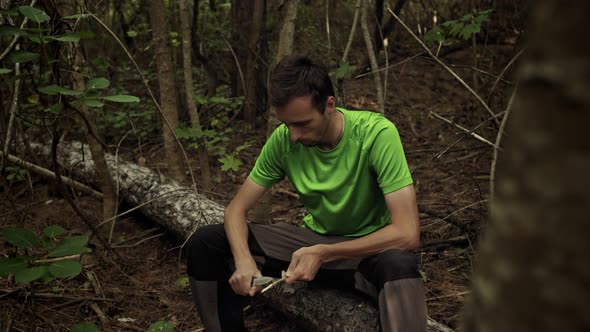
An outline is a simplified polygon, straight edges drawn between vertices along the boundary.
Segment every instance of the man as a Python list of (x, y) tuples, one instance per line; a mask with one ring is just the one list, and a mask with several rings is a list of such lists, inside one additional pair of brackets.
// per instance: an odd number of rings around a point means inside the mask
[[(265, 276), (286, 277), (287, 284), (297, 281), (327, 281), (333, 285), (354, 288), (378, 300), (381, 326), (384, 331), (426, 331), (426, 310), (423, 287), (413, 250), (419, 246), (419, 222), (414, 188), (397, 130), (392, 123), (380, 114), (336, 108), (333, 87), (326, 69), (305, 56), (290, 56), (279, 62), (272, 73), (269, 90), (271, 105), (276, 108), (278, 118), (283, 124), (276, 129), (263, 148), (251, 173), (225, 211), (225, 224), (201, 227), (190, 239), (187, 246), (188, 273), (196, 305), (207, 331), (244, 331), (242, 311), (243, 299), (255, 295), (261, 288), (252, 286), (253, 277)], [(246, 222), (247, 213), (270, 186), (287, 176), (310, 214), (304, 218), (304, 227), (281, 223), (265, 226)]]

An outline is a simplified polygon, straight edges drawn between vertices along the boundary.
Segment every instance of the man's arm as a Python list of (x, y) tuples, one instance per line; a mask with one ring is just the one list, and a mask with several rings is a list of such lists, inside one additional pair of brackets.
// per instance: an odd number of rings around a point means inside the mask
[(247, 213), (264, 193), (268, 188), (258, 185), (249, 176), (243, 184), (236, 195), (225, 210), (224, 219), (224, 226), (235, 262), (236, 270), (229, 281), (235, 293), (242, 295), (250, 294), (251, 296), (255, 294), (256, 289), (250, 287), (251, 277), (261, 275), (251, 254), (248, 245), (248, 228), (246, 220)]
[(287, 282), (293, 282), (297, 280), (312, 280), (322, 264), (328, 262), (340, 259), (357, 259), (377, 254), (390, 249), (400, 249), (411, 250), (419, 247), (419, 222), (414, 185), (410, 185), (385, 195), (386, 204), (391, 215), (391, 224), (375, 232), (353, 240), (328, 245), (324, 244), (301, 248), (293, 254), (293, 259), (287, 272)]

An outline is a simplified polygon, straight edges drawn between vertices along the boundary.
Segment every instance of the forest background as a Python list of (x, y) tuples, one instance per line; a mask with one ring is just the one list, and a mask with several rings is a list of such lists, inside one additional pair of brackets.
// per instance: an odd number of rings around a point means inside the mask
[[(191, 331), (202, 327), (190, 298), (181, 251), (184, 239), (135, 210), (115, 179), (106, 153), (154, 170), (161, 183), (180, 183), (224, 207), (245, 179), (269, 133), (278, 123), (267, 103), (266, 84), (269, 70), (280, 57), (293, 53), (305, 53), (326, 64), (337, 87), (338, 104), (345, 108), (381, 112), (398, 126), (416, 186), (421, 222), (420, 268), (427, 290), (428, 314), (436, 321), (459, 330), (463, 307), (471, 291), (471, 280), (481, 235), (487, 224), (494, 191), (496, 162), (503, 151), (501, 139), (516, 95), (517, 69), (525, 49), (529, 9), (523, 1), (489, 0), (454, 1), (410, 0), (387, 0), (179, 1), (18, 1), (2, 0), (0, 15), (0, 115), (1, 171), (0, 328), (11, 331), (82, 329), (122, 330), (171, 329)], [(250, 217), (258, 222), (300, 222), (305, 212), (289, 182), (279, 184)], [(73, 140), (87, 143), (96, 174), (94, 179), (77, 178), (81, 183), (71, 183), (76, 165), (67, 167), (57, 160), (57, 151)], [(299, 330), (296, 320), (286, 320), (259, 298), (247, 315), (248, 328), (262, 331)]]

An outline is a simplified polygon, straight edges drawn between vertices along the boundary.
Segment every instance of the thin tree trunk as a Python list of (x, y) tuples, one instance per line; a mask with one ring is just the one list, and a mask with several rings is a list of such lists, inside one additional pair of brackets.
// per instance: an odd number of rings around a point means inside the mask
[[(283, 24), (280, 31), (279, 39), (275, 63), (276, 63), (286, 56), (292, 54), (294, 41), (295, 27), (295, 23), (297, 15), (297, 11), (299, 0), (287, 0), (282, 4), (281, 15)], [(254, 209), (256, 222), (261, 223), (269, 223), (272, 202), (271, 201), (272, 190), (265, 192)], [(277, 117), (276, 111), (273, 107), (269, 107), (267, 133), (267, 138), (271, 135), (273, 131), (280, 123)]]
[[(87, 130), (93, 135), (88, 135), (88, 141), (91, 153), (92, 159), (96, 165), (95, 170), (98, 182), (99, 189), (103, 194), (103, 220), (109, 219), (116, 215), (117, 203), (117, 194), (114, 186), (111, 180), (107, 163), (104, 156), (105, 152), (102, 145), (97, 139), (99, 134), (96, 125), (94, 114), (83, 102), (78, 107), (82, 114), (86, 118)], [(79, 91), (86, 91), (85, 78), (80, 72), (86, 67), (81, 48), (79, 43), (65, 43), (67, 57), (63, 61), (71, 63), (71, 80), (73, 89)], [(78, 13), (75, 1), (67, 0), (54, 3), (56, 4), (55, 10), (60, 10), (61, 17)]]
[(498, 173), (495, 199), (492, 206), (492, 219), (480, 246), (479, 263), (473, 279), (473, 289), (464, 320), (464, 331), (517, 331), (521, 332), (570, 331), (590, 331), (590, 319), (587, 313), (590, 303), (590, 266), (588, 256), (590, 249), (590, 226), (588, 215), (590, 179), (590, 147), (587, 128), (590, 121), (590, 98), (588, 94), (590, 83), (590, 49), (586, 41), (587, 14), (590, 10), (590, 2), (547, 0), (536, 2), (528, 34), (529, 40), (526, 57), (520, 71), (520, 82), (509, 124), (506, 148), (498, 163)]
[(195, 0), (193, 8), (192, 25), (191, 33), (192, 47), (192, 55), (194, 60), (202, 65), (202, 68), (206, 71), (207, 75), (207, 89), (206, 94), (208, 97), (215, 96), (217, 87), (219, 83), (218, 74), (214, 67), (210, 63), (206, 56), (204, 56), (201, 50), (198, 25), (200, 12), (199, 7), (199, 0)]
[(251, 128), (255, 128), (255, 123), (257, 111), (258, 108), (266, 104), (258, 98), (257, 93), (260, 89), (257, 85), (261, 82), (257, 79), (257, 72), (261, 70), (261, 61), (259, 61), (261, 46), (261, 38), (262, 30), (264, 27), (264, 21), (263, 21), (265, 6), (265, 0), (254, 0), (252, 19), (248, 41), (248, 50), (247, 57), (246, 76), (245, 80), (247, 85), (246, 87), (245, 102), (245, 121)]
[(368, 57), (369, 57), (373, 74), (379, 108), (380, 113), (384, 113), (385, 106), (384, 105), (383, 88), (377, 60), (375, 56), (374, 48), (368, 26), (367, 16), (369, 9), (368, 7), (369, 5), (368, 1), (363, 1), (361, 9), (361, 27), (363, 34), (367, 50)]
[[(192, 76), (191, 39), (188, 12), (186, 6), (185, 0), (179, 0), (179, 10), (182, 38), (183, 62), (184, 82), (186, 102), (192, 127), (195, 128), (201, 129), (200, 117), (193, 98), (193, 80)], [(198, 150), (202, 181), (204, 190), (208, 192), (212, 190), (208, 151), (206, 143), (203, 139), (199, 139), (199, 145)]]
[[(168, 120), (173, 129), (178, 126), (177, 100), (175, 79), (172, 64), (171, 53), (168, 38), (167, 28), (162, 0), (154, 0), (150, 2), (150, 22), (152, 29), (155, 58), (157, 66), (158, 79), (160, 92), (160, 103), (162, 106), (163, 114)], [(178, 181), (185, 181), (185, 176), (183, 162), (181, 157), (172, 131), (166, 125), (164, 120), (162, 127), (164, 146), (170, 176)]]

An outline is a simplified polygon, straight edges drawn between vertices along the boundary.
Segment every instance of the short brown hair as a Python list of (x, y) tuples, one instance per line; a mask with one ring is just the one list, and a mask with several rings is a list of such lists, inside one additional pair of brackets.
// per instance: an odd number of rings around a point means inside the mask
[(292, 55), (284, 58), (275, 66), (271, 74), (269, 92), (271, 105), (278, 108), (285, 106), (295, 97), (312, 96), (312, 103), (322, 114), (325, 110), (325, 106), (327, 97), (334, 96), (334, 89), (326, 67), (320, 64), (316, 63), (308, 57), (303, 55)]

